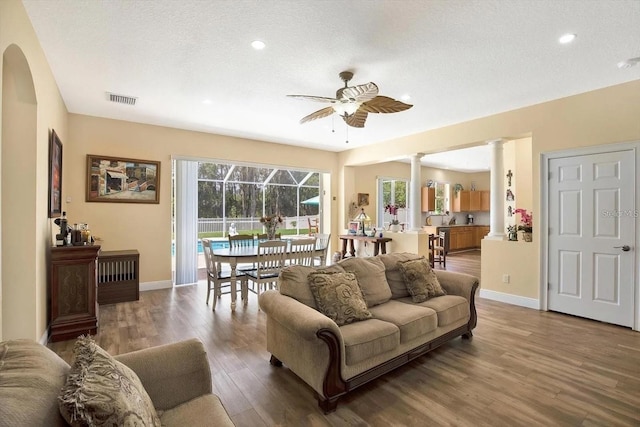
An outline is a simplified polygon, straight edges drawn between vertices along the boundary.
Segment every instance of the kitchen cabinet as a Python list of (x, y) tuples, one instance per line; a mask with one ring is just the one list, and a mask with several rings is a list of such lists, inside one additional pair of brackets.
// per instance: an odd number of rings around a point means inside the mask
[(486, 190), (487, 191), (480, 191), (481, 199), (480, 207), (480, 211), (490, 212), (490, 191)]
[(479, 191), (470, 191), (469, 194), (469, 211), (475, 212), (476, 211), (480, 211), (481, 209), (481, 192)]
[(475, 226), (458, 226), (456, 227), (451, 227), (449, 232), (450, 236), (450, 243), (449, 247), (450, 251), (469, 249), (473, 248), (475, 243)]
[(422, 207), (421, 212), (430, 212), (436, 210), (435, 203), (435, 188), (426, 187), (422, 187), (422, 201), (421, 205)]
[(466, 212), (470, 211), (470, 191), (461, 190), (454, 194), (452, 212)]
[(476, 247), (480, 248), (482, 239), (488, 234), (490, 230), (490, 226), (476, 226), (474, 232), (474, 247)]
[(472, 191), (462, 190), (454, 195), (452, 211), (455, 212), (469, 212), (490, 211), (490, 191)]

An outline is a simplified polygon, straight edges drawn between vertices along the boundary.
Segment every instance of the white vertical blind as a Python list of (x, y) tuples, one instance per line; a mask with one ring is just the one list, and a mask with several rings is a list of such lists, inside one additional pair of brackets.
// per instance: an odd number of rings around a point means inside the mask
[(198, 260), (197, 247), (197, 224), (198, 202), (198, 161), (175, 160), (176, 167), (175, 176), (176, 185), (175, 192), (175, 231), (176, 285), (197, 283), (197, 264)]

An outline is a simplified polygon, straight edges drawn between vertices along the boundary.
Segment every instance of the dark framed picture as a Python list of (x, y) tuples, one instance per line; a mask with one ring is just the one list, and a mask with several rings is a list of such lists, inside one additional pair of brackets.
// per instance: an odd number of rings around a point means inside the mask
[(53, 129), (50, 136), (49, 159), (49, 201), (48, 205), (50, 218), (55, 218), (61, 216), (62, 198), (62, 144), (55, 131)]
[(159, 161), (133, 159), (96, 155), (87, 155), (86, 202), (95, 202), (138, 203), (159, 203), (160, 165)]

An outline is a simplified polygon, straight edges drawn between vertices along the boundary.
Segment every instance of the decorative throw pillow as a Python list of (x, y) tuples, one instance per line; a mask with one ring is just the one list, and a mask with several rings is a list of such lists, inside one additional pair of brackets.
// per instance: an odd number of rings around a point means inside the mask
[(397, 263), (403, 275), (407, 289), (411, 295), (413, 302), (419, 303), (431, 298), (438, 296), (446, 295), (446, 293), (442, 288), (436, 275), (425, 258), (423, 257), (418, 259), (405, 261)]
[(318, 310), (325, 315), (333, 320), (339, 326), (371, 318), (372, 314), (368, 311), (367, 306), (354, 273), (329, 273), (315, 272), (309, 274), (308, 278), (309, 286), (314, 296)]
[(162, 426), (154, 406), (136, 374), (128, 367), (112, 358), (108, 353), (97, 345), (90, 336), (81, 336), (76, 342), (73, 350), (74, 358), (70, 372), (58, 398), (60, 411), (65, 420), (72, 426)]

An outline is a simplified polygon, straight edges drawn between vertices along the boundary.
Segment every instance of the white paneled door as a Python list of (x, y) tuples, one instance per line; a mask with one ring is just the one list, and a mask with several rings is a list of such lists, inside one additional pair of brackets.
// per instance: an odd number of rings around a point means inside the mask
[(552, 159), (549, 162), (549, 232), (548, 309), (614, 324), (632, 327), (634, 318), (634, 248), (636, 228), (635, 191), (635, 153), (631, 150)]

